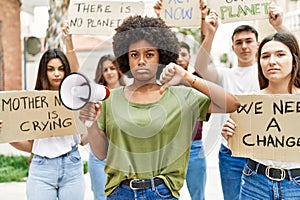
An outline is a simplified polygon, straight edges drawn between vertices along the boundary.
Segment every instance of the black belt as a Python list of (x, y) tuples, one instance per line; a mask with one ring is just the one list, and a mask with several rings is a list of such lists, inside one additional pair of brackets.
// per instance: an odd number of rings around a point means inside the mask
[(247, 164), (250, 169), (256, 171), (257, 173), (266, 175), (269, 179), (277, 181), (280, 181), (286, 178), (287, 179), (289, 179), (289, 171), (291, 176), (293, 178), (300, 176), (300, 170), (299, 168), (295, 169), (286, 169), (270, 166), (266, 166), (255, 161), (251, 159), (247, 159)]
[(122, 181), (122, 183), (121, 184), (129, 187), (133, 190), (136, 190), (149, 188), (157, 186), (164, 183), (164, 181), (160, 178), (154, 178), (152, 183), (151, 179), (140, 180), (136, 179), (130, 179)]

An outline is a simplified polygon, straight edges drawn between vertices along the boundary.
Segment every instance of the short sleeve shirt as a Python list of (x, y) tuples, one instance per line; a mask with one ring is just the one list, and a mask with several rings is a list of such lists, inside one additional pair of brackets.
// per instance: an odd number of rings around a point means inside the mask
[(106, 133), (109, 141), (105, 171), (108, 175), (105, 189), (106, 195), (110, 195), (117, 186), (124, 180), (129, 179), (146, 179), (154, 177), (158, 177), (162, 178), (175, 197), (179, 197), (179, 190), (183, 185), (185, 177), (189, 155), (190, 144), (192, 139), (192, 133), (197, 120), (207, 121), (209, 117), (208, 110), (210, 103), (210, 99), (206, 96), (192, 88), (181, 86), (174, 86), (167, 89), (163, 96), (158, 101), (147, 104), (140, 104), (129, 102), (124, 95), (124, 87), (113, 90), (109, 99), (103, 102), (101, 116), (98, 122), (100, 129)]

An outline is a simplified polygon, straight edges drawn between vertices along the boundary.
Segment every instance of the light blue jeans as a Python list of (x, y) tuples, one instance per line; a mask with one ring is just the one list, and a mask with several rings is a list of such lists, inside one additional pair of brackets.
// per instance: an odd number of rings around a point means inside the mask
[(246, 164), (247, 160), (246, 158), (234, 157), (232, 157), (232, 153), (231, 150), (226, 147), (222, 144), (221, 145), (219, 152), (219, 168), (221, 180), (223, 194), (224, 200), (238, 200), (239, 198), (240, 189), (241, 185), (241, 179), (244, 165)]
[(187, 173), (186, 178), (187, 186), (192, 200), (204, 200), (205, 198), (206, 173), (206, 160), (202, 140), (193, 140), (192, 143), (190, 150), (190, 154)]
[(73, 150), (68, 153), (58, 157), (54, 158), (48, 158), (34, 155), (31, 162), (26, 187), (27, 199), (30, 200), (83, 200), (85, 191), (85, 182), (83, 170), (83, 164), (79, 152), (77, 148), (73, 148)]
[(178, 200), (177, 198), (173, 197), (170, 191), (166, 185), (165, 184), (161, 184), (157, 186), (154, 189), (150, 188), (139, 190), (133, 190), (131, 189), (127, 186), (121, 185), (113, 191), (113, 193), (107, 197), (107, 200)]
[(255, 170), (251, 170), (246, 164), (243, 171), (242, 180), (241, 191), (239, 199), (244, 200), (296, 200), (300, 199), (300, 176), (295, 178), (290, 177), (281, 181), (273, 181), (268, 178), (263, 174), (257, 174)]
[(91, 188), (93, 192), (94, 196), (94, 200), (105, 200), (106, 198), (104, 191), (107, 175), (104, 171), (104, 169), (106, 162), (105, 160), (100, 160), (91, 152), (89, 156), (88, 167), (89, 172), (91, 181)]

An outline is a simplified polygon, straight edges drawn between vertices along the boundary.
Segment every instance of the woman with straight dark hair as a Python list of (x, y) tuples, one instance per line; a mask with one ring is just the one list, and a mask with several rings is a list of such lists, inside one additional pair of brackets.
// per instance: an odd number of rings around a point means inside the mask
[[(258, 74), (260, 89), (259, 94), (271, 95), (278, 94), (300, 94), (300, 75), (299, 66), (300, 62), (299, 57), (299, 45), (294, 35), (288, 32), (278, 32), (263, 39), (258, 49)], [(260, 199), (268, 200), (279, 199), (299, 199), (300, 193), (300, 162), (287, 162), (279, 160), (266, 160), (253, 158), (253, 159), (248, 158), (247, 163), (244, 167), (242, 178), (242, 184), (239, 199), (255, 200)], [(227, 139), (230, 137), (234, 137), (235, 130), (237, 125), (232, 119), (228, 119), (222, 130), (222, 135)], [(274, 150), (278, 151), (279, 149), (274, 146)], [(298, 148), (294, 150), (298, 152)]]
[[(85, 191), (85, 183), (83, 171), (83, 164), (78, 150), (78, 146), (81, 142), (81, 138), (79, 134), (72, 135), (46, 138), (44, 138), (10, 143), (11, 145), (20, 150), (33, 153), (33, 157), (30, 164), (29, 172), (26, 186), (27, 200), (46, 200), (50, 199), (67, 200), (83, 200)], [(35, 89), (38, 90), (58, 90), (61, 82), (63, 78), (70, 74), (71, 70), (68, 60), (64, 53), (57, 49), (48, 49), (43, 55), (40, 61), (39, 66)]]

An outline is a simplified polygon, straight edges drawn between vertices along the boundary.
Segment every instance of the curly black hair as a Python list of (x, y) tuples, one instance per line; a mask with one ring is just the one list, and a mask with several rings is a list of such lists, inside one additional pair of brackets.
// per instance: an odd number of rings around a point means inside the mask
[(160, 65), (157, 73), (158, 77), (163, 67), (171, 62), (175, 63), (180, 49), (179, 42), (177, 38), (175, 33), (165, 23), (162, 19), (151, 17), (144, 17), (137, 15), (126, 18), (120, 26), (116, 28), (116, 32), (113, 38), (113, 50), (117, 61), (120, 68), (122, 72), (130, 76), (130, 73), (128, 74), (130, 70), (128, 55), (129, 46), (134, 43), (140, 40), (145, 40), (158, 48)]

